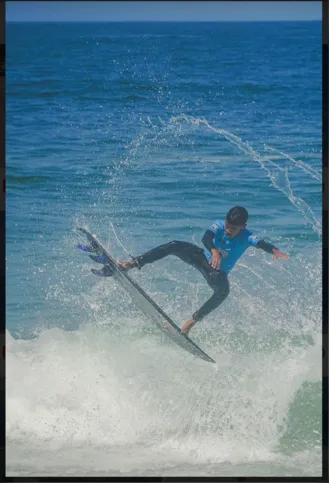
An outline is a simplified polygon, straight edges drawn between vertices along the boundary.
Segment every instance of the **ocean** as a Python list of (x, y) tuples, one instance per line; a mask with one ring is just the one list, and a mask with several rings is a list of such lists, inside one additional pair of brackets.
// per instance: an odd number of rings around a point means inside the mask
[[(7, 23), (6, 122), (6, 476), (320, 476), (322, 463), (322, 335), (322, 258), (321, 22), (208, 23)], [(224, 219), (230, 207), (244, 205), (249, 211), (248, 228), (290, 255), (290, 259), (273, 262), (271, 255), (254, 248), (248, 249), (229, 276), (231, 293), (221, 306), (192, 329), (189, 336), (218, 363), (213, 365), (193, 357), (175, 344), (144, 316), (125, 292), (111, 279), (96, 278), (89, 270), (96, 265), (75, 247), (82, 239), (76, 228), (84, 225), (120, 260), (175, 239), (202, 245), (203, 232), (217, 219)], [(198, 271), (171, 256), (130, 274), (177, 324), (182, 325), (212, 294)]]

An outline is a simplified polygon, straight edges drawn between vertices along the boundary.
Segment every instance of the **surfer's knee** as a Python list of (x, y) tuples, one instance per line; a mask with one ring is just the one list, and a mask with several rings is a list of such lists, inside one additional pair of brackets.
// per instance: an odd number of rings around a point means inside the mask
[(182, 248), (182, 246), (183, 242), (177, 240), (173, 240), (167, 244), (168, 252), (173, 253), (179, 252)]
[(229, 285), (228, 283), (223, 283), (216, 285), (214, 288), (214, 297), (221, 302), (227, 298), (229, 294), (230, 290)]

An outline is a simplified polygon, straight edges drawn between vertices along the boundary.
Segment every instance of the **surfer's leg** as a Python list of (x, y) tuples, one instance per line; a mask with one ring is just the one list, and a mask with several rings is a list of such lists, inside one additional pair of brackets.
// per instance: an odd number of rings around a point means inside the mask
[(173, 255), (179, 257), (183, 261), (191, 265), (195, 265), (195, 258), (200, 255), (201, 249), (195, 245), (185, 242), (174, 240), (174, 241), (161, 245), (149, 251), (142, 255), (135, 258), (135, 260), (126, 262), (121, 262), (121, 264), (126, 270), (137, 267), (140, 268), (145, 265), (152, 263), (161, 259), (169, 255)]
[(213, 288), (214, 292), (208, 301), (197, 311), (193, 314), (192, 318), (194, 322), (200, 321), (202, 319), (216, 308), (226, 299), (229, 294), (229, 284), (227, 276), (224, 272), (217, 272), (213, 271), (213, 274), (208, 281), (209, 285)]

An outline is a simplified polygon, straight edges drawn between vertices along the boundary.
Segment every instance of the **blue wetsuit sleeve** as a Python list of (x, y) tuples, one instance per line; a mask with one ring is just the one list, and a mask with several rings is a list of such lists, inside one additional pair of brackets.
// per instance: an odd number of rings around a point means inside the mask
[(257, 236), (250, 234), (248, 238), (248, 246), (252, 246), (258, 248), (256, 249), (261, 249), (268, 253), (273, 254), (273, 249), (276, 249), (276, 247)]
[(248, 246), (253, 247), (257, 247), (258, 249), (257, 245), (261, 239), (260, 237), (254, 235), (249, 232), (251, 234), (248, 237), (247, 242)]
[(263, 250), (268, 253), (273, 254), (273, 249), (277, 249), (275, 246), (267, 242), (262, 239), (259, 239), (255, 246), (258, 248)]
[(207, 230), (207, 231), (211, 231), (216, 237), (216, 235), (223, 236), (224, 234), (224, 226), (223, 222), (219, 221), (215, 221)]

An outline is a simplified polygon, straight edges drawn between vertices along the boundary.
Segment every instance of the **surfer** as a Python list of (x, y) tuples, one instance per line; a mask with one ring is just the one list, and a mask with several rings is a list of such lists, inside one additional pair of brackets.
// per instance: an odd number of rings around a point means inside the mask
[(229, 286), (228, 275), (238, 260), (249, 247), (255, 247), (274, 255), (274, 261), (278, 258), (289, 259), (288, 255), (279, 251), (275, 246), (252, 234), (247, 228), (248, 213), (246, 209), (236, 205), (227, 213), (225, 221), (217, 220), (207, 229), (202, 239), (205, 249), (201, 248), (191, 243), (175, 240), (157, 247), (135, 258), (131, 261), (118, 261), (122, 268), (129, 270), (135, 268), (141, 269), (145, 265), (161, 259), (169, 255), (173, 255), (199, 270), (213, 291), (213, 296), (199, 309), (192, 316), (180, 330), (187, 335), (192, 327), (216, 308), (229, 296)]

